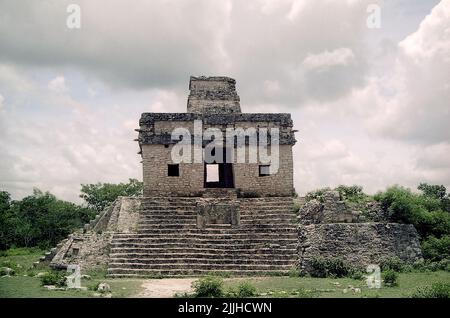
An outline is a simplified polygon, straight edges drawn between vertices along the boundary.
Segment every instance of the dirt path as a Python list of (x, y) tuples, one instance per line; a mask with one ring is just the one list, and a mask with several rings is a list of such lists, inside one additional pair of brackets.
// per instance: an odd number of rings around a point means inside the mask
[(188, 292), (186, 293), (192, 292), (191, 283), (197, 279), (193, 278), (168, 278), (166, 279), (152, 279), (144, 281), (141, 286), (143, 290), (136, 297), (151, 298), (168, 298), (173, 297), (175, 293), (181, 293)]

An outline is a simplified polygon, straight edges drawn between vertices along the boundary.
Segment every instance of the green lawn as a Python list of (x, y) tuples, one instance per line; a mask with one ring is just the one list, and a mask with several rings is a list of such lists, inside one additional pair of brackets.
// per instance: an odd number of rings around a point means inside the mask
[[(364, 280), (356, 280), (348, 278), (333, 279), (329, 278), (293, 277), (281, 277), (277, 276), (257, 278), (237, 278), (225, 279), (225, 288), (235, 287), (244, 280), (248, 281), (257, 288), (257, 292), (263, 297), (335, 297), (339, 298), (360, 297), (407, 297), (413, 293), (417, 287), (428, 286), (436, 282), (443, 282), (450, 283), (450, 272), (439, 271), (435, 272), (415, 272), (399, 274), (397, 287), (383, 287), (377, 290), (367, 288)], [(35, 268), (31, 265), (42, 255), (42, 251), (34, 249), (28, 250), (22, 248), (9, 251), (0, 258), (0, 266), (12, 267), (16, 271), (16, 276), (6, 277), (0, 277), (0, 298), (15, 297), (38, 298), (99, 297), (105, 296), (90, 289), (100, 282), (107, 282), (111, 287), (112, 293), (107, 297), (134, 297), (141, 292), (144, 279), (106, 279), (104, 270), (89, 272), (92, 278), (88, 280), (82, 280), (82, 286), (91, 287), (85, 291), (70, 290), (60, 291), (48, 290), (41, 286), (39, 278), (34, 276), (38, 273), (50, 270), (44, 263)], [(361, 289), (361, 293), (356, 293), (350, 289), (349, 285)], [(347, 288), (347, 293), (342, 292)]]
[[(437, 272), (425, 272), (399, 273), (398, 286), (394, 287), (383, 287), (379, 289), (369, 289), (364, 280), (356, 280), (348, 278), (330, 279), (332, 278), (320, 278), (300, 277), (296, 278), (290, 277), (276, 277), (254, 278), (246, 279), (257, 288), (258, 293), (267, 294), (268, 297), (309, 297), (328, 298), (326, 297), (339, 298), (382, 297), (392, 298), (407, 297), (419, 286), (428, 286), (436, 282), (445, 282), (450, 283), (450, 272), (439, 271)], [(242, 279), (235, 279), (225, 282), (225, 287), (237, 286)], [(361, 293), (355, 293), (349, 289), (349, 285), (361, 289)], [(300, 290), (299, 296), (293, 293)], [(347, 288), (347, 293), (342, 292)]]
[[(37, 261), (44, 252), (38, 249), (28, 249), (22, 248), (20, 249), (12, 249), (2, 253), (5, 255), (0, 256), (0, 267), (9, 267), (15, 270), (15, 276), (7, 277), (0, 277), (0, 298), (16, 297), (27, 298), (59, 298), (82, 297), (98, 297), (103, 296), (91, 290), (68, 290), (62, 291), (48, 290), (41, 286), (40, 278), (34, 276), (40, 272), (45, 272), (50, 270), (46, 264), (41, 264), (33, 268), (33, 263)], [(92, 271), (88, 273), (93, 278), (89, 280), (82, 280), (82, 286), (87, 287), (94, 286), (100, 282), (105, 282), (109, 284), (112, 290), (111, 297), (129, 297), (140, 293), (142, 280), (118, 279), (104, 279), (106, 271)]]

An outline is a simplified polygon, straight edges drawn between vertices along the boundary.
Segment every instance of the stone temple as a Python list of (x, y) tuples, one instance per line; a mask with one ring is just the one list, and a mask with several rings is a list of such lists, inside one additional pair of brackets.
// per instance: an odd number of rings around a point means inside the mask
[[(395, 256), (412, 263), (422, 257), (417, 233), (412, 225), (390, 223), (389, 219), (376, 204), (359, 208), (365, 212), (351, 210), (336, 192), (326, 193), (322, 202), (313, 200), (304, 205), (303, 199), (294, 197), (292, 147), (296, 142), (291, 115), (284, 113), (242, 113), (235, 80), (227, 77), (190, 77), (189, 92), (186, 113), (143, 113), (139, 122), (138, 141), (142, 158), (144, 188), (142, 197), (121, 197), (82, 229), (72, 234), (43, 258), (51, 260), (51, 267), (64, 268), (71, 264), (80, 264), (83, 270), (96, 267), (107, 267), (109, 277), (200, 275), (211, 273), (225, 273), (235, 275), (287, 274), (291, 270), (309, 271), (314, 257), (340, 257), (359, 267), (380, 262), (382, 258)], [(279, 160), (267, 161), (267, 155)], [(303, 204), (300, 210), (293, 208)]]

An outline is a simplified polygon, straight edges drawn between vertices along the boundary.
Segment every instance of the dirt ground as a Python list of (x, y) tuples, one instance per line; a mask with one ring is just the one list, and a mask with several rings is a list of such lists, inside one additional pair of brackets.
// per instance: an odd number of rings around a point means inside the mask
[(197, 279), (193, 278), (168, 278), (166, 279), (152, 279), (144, 281), (141, 286), (143, 290), (137, 297), (148, 298), (168, 298), (173, 297), (175, 293), (182, 293), (186, 292), (188, 293), (192, 292), (191, 283)]

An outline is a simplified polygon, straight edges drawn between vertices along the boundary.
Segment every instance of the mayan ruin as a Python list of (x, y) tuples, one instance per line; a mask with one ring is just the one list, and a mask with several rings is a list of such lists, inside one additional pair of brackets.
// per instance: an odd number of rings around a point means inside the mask
[[(79, 264), (83, 270), (107, 264), (109, 277), (140, 277), (204, 275), (210, 273), (224, 273), (236, 275), (259, 275), (288, 274), (291, 270), (309, 272), (314, 257), (338, 257), (362, 267), (389, 257), (397, 257), (410, 264), (422, 258), (417, 232), (412, 225), (392, 223), (379, 204), (372, 202), (360, 207), (349, 207), (336, 191), (325, 192), (320, 199), (307, 201), (296, 197), (293, 185), (293, 164), (292, 147), (296, 142), (294, 124), (289, 113), (242, 113), (235, 80), (227, 77), (190, 77), (187, 113), (143, 113), (139, 122), (138, 141), (142, 158), (144, 188), (143, 197), (131, 198), (121, 197), (81, 230), (72, 234), (47, 255), (53, 268), (65, 268), (69, 264)], [(279, 155), (279, 160), (261, 161), (261, 152)], [(241, 149), (247, 159), (252, 157), (252, 153), (258, 153), (257, 160), (238, 160)], [(267, 139), (268, 143), (262, 146), (258, 143)], [(196, 151), (200, 153), (200, 160), (194, 156)], [(204, 133), (209, 130), (214, 132), (214, 136)], [(221, 140), (216, 136), (226, 136)]]

